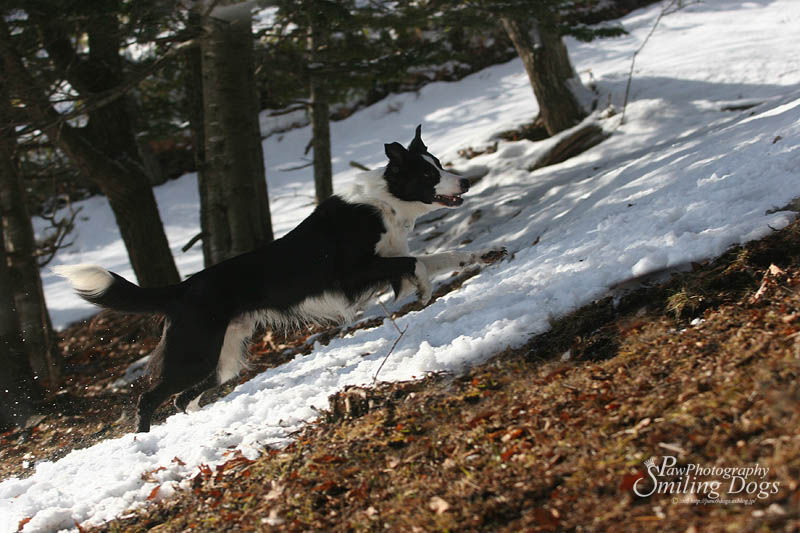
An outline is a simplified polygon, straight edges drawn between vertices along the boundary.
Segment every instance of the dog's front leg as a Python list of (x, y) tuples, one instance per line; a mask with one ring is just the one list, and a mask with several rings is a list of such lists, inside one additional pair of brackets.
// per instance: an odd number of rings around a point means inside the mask
[(417, 257), (418, 260), (424, 263), (428, 276), (450, 270), (455, 270), (476, 264), (490, 264), (500, 260), (508, 255), (505, 247), (499, 247), (470, 252), (452, 251)]
[(359, 268), (354, 268), (344, 280), (345, 287), (359, 287), (365, 283), (390, 282), (397, 293), (403, 288), (415, 287), (420, 300), (426, 302), (430, 300), (432, 293), (430, 278), (425, 264), (419, 258), (401, 256), (397, 257), (388, 257), (376, 256), (368, 263)]
[(503, 247), (470, 252), (453, 251), (416, 257), (416, 264), (414, 276), (402, 281), (399, 286), (395, 286), (395, 292), (398, 296), (408, 294), (413, 286), (422, 302), (426, 303), (431, 300), (432, 292), (431, 277), (441, 272), (456, 270), (475, 264), (490, 264), (498, 261), (507, 256), (507, 250)]
[(416, 260), (416, 264), (413, 277), (411, 278), (411, 282), (416, 288), (419, 299), (423, 304), (427, 304), (430, 300), (432, 296), (432, 285), (430, 279), (430, 274), (424, 259), (419, 257)]

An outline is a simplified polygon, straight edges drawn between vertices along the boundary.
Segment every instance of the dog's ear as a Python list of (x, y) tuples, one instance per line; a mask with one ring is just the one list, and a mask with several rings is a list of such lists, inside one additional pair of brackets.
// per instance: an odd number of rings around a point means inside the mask
[(415, 136), (409, 145), (408, 150), (413, 153), (417, 153), (422, 154), (427, 153), (427, 148), (423, 142), (421, 138), (421, 124), (416, 127)]
[(385, 151), (390, 163), (390, 168), (398, 168), (402, 166), (406, 160), (408, 153), (406, 149), (400, 144), (396, 142), (389, 144), (385, 144)]

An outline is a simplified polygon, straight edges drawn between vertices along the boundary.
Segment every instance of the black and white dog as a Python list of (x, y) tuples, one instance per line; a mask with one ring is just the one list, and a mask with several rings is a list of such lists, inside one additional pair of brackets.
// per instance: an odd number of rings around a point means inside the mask
[(126, 312), (165, 314), (164, 333), (150, 360), (148, 381), (137, 403), (137, 431), (149, 431), (152, 413), (168, 398), (176, 393), (175, 407), (182, 410), (205, 390), (237, 376), (246, 364), (246, 343), (258, 324), (283, 327), (310, 322), (347, 322), (377, 292), (391, 285), (397, 295), (415, 290), (423, 302), (428, 302), (432, 292), (430, 276), (438, 272), (461, 268), (470, 264), (495, 262), (506, 254), (502, 248), (470, 252), (455, 251), (415, 257), (410, 254), (407, 240), (417, 217), (440, 207), (457, 207), (463, 203), (461, 195), (469, 189), (469, 181), (445, 171), (423, 143), (419, 126), (408, 150), (397, 142), (384, 145), (389, 164), (383, 169), (363, 173), (349, 195), (329, 197), (290, 233), (260, 248), (212, 266), (173, 286), (143, 289), (114, 273), (93, 265), (56, 266), (53, 271), (69, 280), (79, 295), (93, 304)]

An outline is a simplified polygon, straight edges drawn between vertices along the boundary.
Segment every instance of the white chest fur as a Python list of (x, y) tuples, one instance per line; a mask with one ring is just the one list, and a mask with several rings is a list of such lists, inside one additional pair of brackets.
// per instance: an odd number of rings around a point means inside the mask
[(414, 225), (413, 219), (406, 218), (399, 215), (395, 209), (386, 204), (376, 205), (381, 211), (386, 232), (382, 234), (375, 248), (376, 254), (383, 257), (393, 257), (406, 256), (410, 255), (408, 243), (408, 237)]
[(436, 208), (436, 206), (419, 202), (408, 202), (400, 200), (390, 193), (383, 175), (383, 169), (378, 169), (360, 174), (359, 181), (342, 197), (351, 202), (372, 205), (380, 211), (386, 231), (381, 236), (375, 248), (376, 255), (384, 257), (410, 256), (408, 241), (409, 234), (413, 229), (415, 220), (420, 216)]

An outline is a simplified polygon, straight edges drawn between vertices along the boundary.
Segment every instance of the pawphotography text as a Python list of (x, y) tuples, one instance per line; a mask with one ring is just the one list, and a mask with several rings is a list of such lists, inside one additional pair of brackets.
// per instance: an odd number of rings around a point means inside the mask
[(646, 460), (644, 464), (647, 469), (647, 475), (637, 480), (633, 486), (634, 493), (640, 497), (648, 497), (654, 495), (674, 495), (673, 503), (709, 504), (751, 504), (758, 500), (763, 500), (779, 492), (781, 482), (767, 479), (770, 468), (757, 463), (753, 465), (724, 467), (718, 466), (706, 466), (695, 463), (679, 465), (675, 456), (663, 456), (661, 463), (657, 466), (655, 457)]

